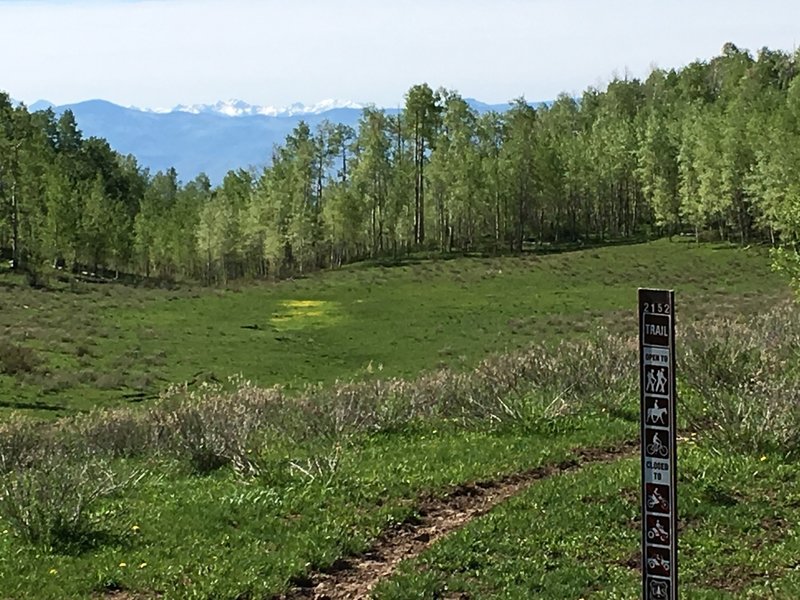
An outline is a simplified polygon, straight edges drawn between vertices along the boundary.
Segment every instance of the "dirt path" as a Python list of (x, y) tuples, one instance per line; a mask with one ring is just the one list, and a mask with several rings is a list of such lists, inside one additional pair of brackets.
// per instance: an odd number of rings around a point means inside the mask
[(400, 524), (386, 531), (364, 555), (339, 560), (325, 572), (312, 573), (305, 582), (279, 598), (283, 600), (311, 599), (318, 600), (350, 600), (368, 598), (372, 589), (381, 581), (390, 577), (401, 561), (416, 557), (433, 543), (466, 525), (472, 520), (485, 514), (494, 507), (521, 492), (537, 481), (552, 476), (580, 469), (586, 463), (609, 462), (633, 453), (638, 447), (638, 441), (630, 441), (614, 447), (575, 450), (575, 458), (557, 464), (543, 466), (524, 473), (512, 475), (495, 480), (458, 486), (443, 497), (423, 499), (417, 510), (418, 518)]

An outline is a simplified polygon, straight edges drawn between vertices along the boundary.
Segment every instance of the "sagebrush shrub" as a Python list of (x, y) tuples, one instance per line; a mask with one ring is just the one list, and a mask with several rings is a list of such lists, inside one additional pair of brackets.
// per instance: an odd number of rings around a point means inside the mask
[(0, 475), (16, 469), (23, 469), (35, 466), (51, 453), (54, 435), (52, 429), (47, 423), (39, 422), (12, 414), (0, 425)]
[(120, 408), (96, 411), (61, 421), (34, 434), (27, 425), (11, 423), (0, 432), (0, 453), (19, 455), (10, 462), (26, 461), (34, 464), (36, 441), (46, 434), (63, 452), (84, 451), (98, 458), (123, 458), (159, 455), (177, 456), (188, 461), (193, 471), (205, 474), (228, 464), (241, 473), (258, 473), (259, 447), (272, 438), (301, 442), (317, 439), (332, 444), (356, 434), (397, 429), (419, 420), (439, 419), (456, 420), (466, 426), (530, 422), (553, 419), (582, 409), (586, 403), (611, 392), (623, 397), (635, 378), (635, 344), (600, 333), (592, 339), (565, 343), (553, 350), (542, 346), (488, 357), (470, 371), (439, 370), (422, 374), (411, 380), (391, 378), (310, 386), (300, 393), (289, 397), (279, 386), (263, 390), (238, 377), (225, 384), (203, 384), (198, 390), (176, 385), (147, 409)]
[(30, 348), (6, 341), (0, 339), (0, 374), (13, 375), (18, 375), (33, 372), (41, 361), (35, 352)]
[(62, 551), (78, 550), (91, 543), (91, 538), (98, 532), (100, 524), (95, 520), (93, 513), (101, 499), (112, 495), (140, 480), (143, 473), (137, 472), (122, 476), (114, 472), (106, 462), (95, 459), (76, 462), (73, 458), (51, 454), (31, 468), (9, 470), (0, 476), (0, 516), (25, 541), (49, 550)]
[(681, 404), (688, 423), (695, 430), (702, 431), (719, 445), (749, 452), (778, 452), (788, 456), (800, 454), (800, 320), (800, 316), (792, 303), (778, 307), (748, 322), (734, 319), (723, 319), (697, 327), (686, 328), (678, 340), (680, 350), (679, 371), (688, 389), (687, 400)]
[(79, 444), (88, 452), (96, 456), (112, 458), (127, 458), (158, 453), (160, 449), (153, 425), (149, 418), (148, 411), (125, 408), (112, 408), (114, 409), (95, 410), (73, 421), (64, 422), (61, 438), (65, 440), (73, 439), (75, 444)]
[(279, 418), (282, 394), (278, 389), (260, 390), (246, 381), (237, 380), (238, 390), (233, 393), (222, 391), (219, 387), (209, 386), (195, 393), (178, 394), (166, 399), (149, 412), (149, 420), (154, 430), (154, 437), (161, 441), (160, 446), (187, 459), (194, 471), (199, 474), (208, 473), (229, 464), (238, 472), (244, 474), (256, 474), (259, 470), (257, 459), (257, 438), (269, 425), (270, 420)]

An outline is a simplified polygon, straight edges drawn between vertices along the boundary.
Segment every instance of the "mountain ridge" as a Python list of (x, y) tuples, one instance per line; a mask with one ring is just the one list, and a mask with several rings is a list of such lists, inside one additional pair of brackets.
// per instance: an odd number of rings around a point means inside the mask
[[(307, 122), (312, 128), (326, 120), (356, 127), (365, 106), (348, 100), (327, 99), (312, 105), (296, 103), (280, 108), (254, 105), (235, 99), (209, 104), (179, 105), (171, 109), (145, 109), (122, 106), (100, 98), (70, 104), (56, 105), (46, 100), (39, 100), (28, 106), (31, 111), (52, 109), (58, 115), (69, 109), (74, 114), (78, 127), (86, 137), (103, 137), (118, 152), (135, 156), (140, 165), (155, 173), (174, 167), (183, 181), (191, 180), (204, 172), (214, 184), (220, 183), (228, 171), (243, 168), (261, 169), (269, 163), (274, 146), (282, 143), (301, 120)], [(510, 104), (491, 104), (464, 98), (478, 113), (491, 111), (504, 112)], [(389, 114), (397, 114), (398, 108), (383, 109)]]

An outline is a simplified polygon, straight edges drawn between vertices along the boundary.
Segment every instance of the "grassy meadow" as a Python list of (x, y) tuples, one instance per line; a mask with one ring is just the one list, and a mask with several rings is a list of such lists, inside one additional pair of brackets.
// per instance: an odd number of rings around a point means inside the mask
[[(639, 591), (638, 386), (635, 303), (637, 286), (662, 286), (676, 289), (679, 340), (679, 488), (681, 593), (690, 599), (800, 597), (800, 433), (800, 324), (786, 284), (771, 271), (763, 249), (662, 241), (520, 257), (420, 259), (389, 265), (360, 265), (291, 281), (215, 290), (182, 286), (168, 290), (54, 281), (47, 290), (33, 290), (8, 274), (0, 275), (0, 340), (5, 372), (0, 382), (0, 599), (313, 598), (316, 584), (370, 555), (377, 542), (427, 522), (429, 505), (458, 498), (539, 469), (544, 473), (499, 504), (398, 563), (395, 570), (357, 598), (635, 598)], [(603, 461), (586, 458), (605, 451)]]
[(763, 250), (662, 240), (655, 242), (522, 257), (429, 259), (409, 260), (390, 265), (358, 265), (301, 279), (226, 289), (207, 289), (185, 286), (169, 290), (52, 281), (51, 289), (31, 290), (21, 278), (0, 274), (0, 345), (0, 355), (15, 352), (8, 344), (27, 349), (31, 360), (13, 375), (0, 373), (0, 407), (57, 417), (98, 406), (114, 406), (153, 398), (173, 383), (225, 380), (236, 373), (263, 386), (278, 384), (298, 389), (306, 384), (379, 375), (408, 377), (441, 367), (468, 368), (490, 353), (585, 336), (601, 326), (613, 331), (635, 331), (634, 309), (637, 286), (676, 288), (679, 317), (687, 321), (720, 314), (752, 314), (788, 292), (784, 282), (769, 270), (767, 254)]

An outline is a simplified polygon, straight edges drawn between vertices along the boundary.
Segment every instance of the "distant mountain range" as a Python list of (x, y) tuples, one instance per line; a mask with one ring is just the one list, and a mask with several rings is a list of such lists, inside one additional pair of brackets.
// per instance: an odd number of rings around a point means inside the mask
[(148, 112), (164, 113), (175, 112), (186, 112), (194, 114), (219, 114), (227, 116), (254, 116), (258, 115), (276, 117), (315, 115), (337, 109), (351, 109), (362, 110), (365, 106), (354, 102), (331, 99), (324, 100), (314, 105), (308, 106), (301, 103), (295, 103), (286, 107), (278, 108), (271, 106), (261, 106), (249, 104), (241, 100), (233, 99), (225, 101), (220, 101), (212, 105), (207, 104), (189, 105), (179, 105), (171, 109), (142, 109)]
[[(364, 106), (350, 101), (326, 100), (310, 106), (297, 103), (283, 108), (251, 105), (240, 100), (221, 101), (215, 104), (180, 105), (170, 109), (141, 109), (134, 107), (123, 107), (104, 100), (91, 100), (80, 103), (56, 106), (46, 101), (35, 102), (28, 108), (33, 111), (51, 108), (58, 114), (71, 109), (84, 136), (104, 137), (115, 150), (123, 154), (133, 154), (141, 165), (154, 172), (174, 167), (184, 182), (194, 179), (201, 172), (207, 173), (213, 184), (219, 184), (227, 172), (233, 169), (265, 166), (269, 161), (274, 145), (283, 143), (287, 136), (302, 119), (313, 128), (324, 120), (356, 127)], [(491, 110), (500, 112), (508, 110), (509, 104), (487, 104), (471, 99), (466, 100), (479, 114)], [(387, 109), (387, 113), (398, 113), (396, 109)]]

